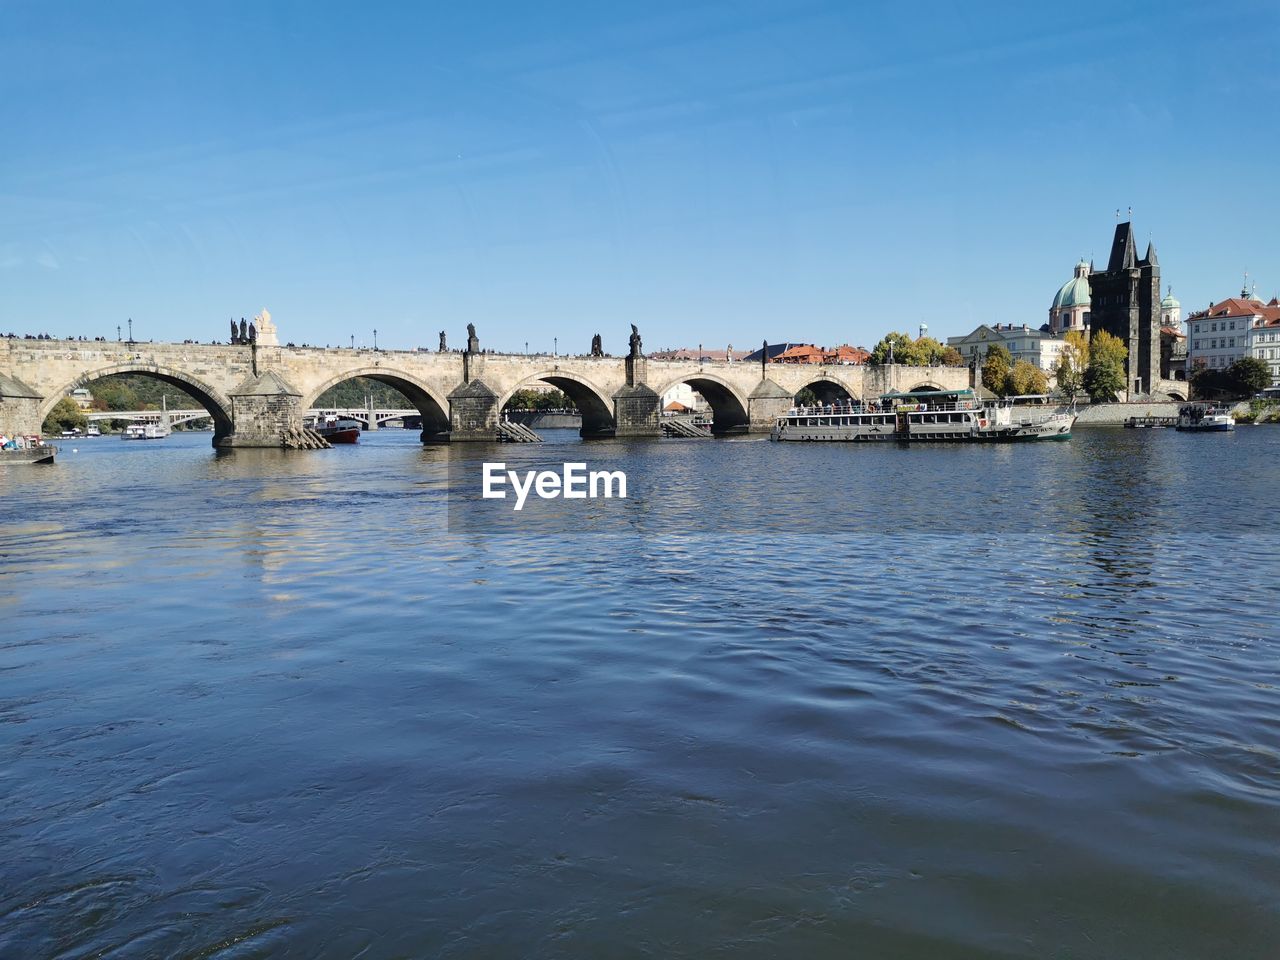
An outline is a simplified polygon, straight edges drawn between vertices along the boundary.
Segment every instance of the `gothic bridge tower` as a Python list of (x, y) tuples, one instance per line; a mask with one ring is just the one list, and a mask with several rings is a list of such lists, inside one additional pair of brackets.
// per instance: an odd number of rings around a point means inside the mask
[(1161, 351), (1160, 334), (1161, 318), (1160, 271), (1154, 244), (1149, 242), (1145, 258), (1137, 259), (1131, 222), (1117, 224), (1107, 269), (1089, 273), (1091, 324), (1091, 331), (1105, 330), (1119, 338), (1129, 348), (1126, 363), (1126, 387), (1129, 399), (1153, 393), (1159, 384)]

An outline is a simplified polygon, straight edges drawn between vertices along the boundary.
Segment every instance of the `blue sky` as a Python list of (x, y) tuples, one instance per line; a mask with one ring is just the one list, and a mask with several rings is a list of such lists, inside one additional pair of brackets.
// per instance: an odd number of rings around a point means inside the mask
[(1078, 256), (1105, 258), (1117, 209), (1132, 206), (1138, 239), (1155, 238), (1166, 280), (1188, 308), (1238, 292), (1246, 268), (1266, 298), (1279, 290), (1280, 4), (1267, 3), (911, 3), (574, 4), (68, 3), (0, 1), (0, 332), (110, 335), (129, 316), (140, 339), (223, 338), (227, 319), (270, 308), (284, 340), (315, 343), (379, 340), (380, 346), (434, 346), (441, 328), (459, 346), (471, 321), (487, 348), (586, 350), (595, 331), (618, 353), (634, 321), (648, 347), (754, 345), (763, 339), (872, 344), (888, 328), (962, 334), (980, 322), (1039, 323)]

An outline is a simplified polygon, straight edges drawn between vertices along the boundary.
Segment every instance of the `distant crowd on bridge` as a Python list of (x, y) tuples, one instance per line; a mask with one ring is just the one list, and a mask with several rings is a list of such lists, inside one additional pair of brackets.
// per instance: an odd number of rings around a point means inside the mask
[[(39, 341), (55, 340), (60, 339), (48, 334), (44, 333), (34, 335), (30, 334), (25, 334), (20, 336), (12, 332), (3, 335), (4, 339), (16, 340), (17, 339)], [(69, 336), (62, 339), (78, 342), (106, 342), (106, 337), (95, 337), (91, 339), (81, 336)]]

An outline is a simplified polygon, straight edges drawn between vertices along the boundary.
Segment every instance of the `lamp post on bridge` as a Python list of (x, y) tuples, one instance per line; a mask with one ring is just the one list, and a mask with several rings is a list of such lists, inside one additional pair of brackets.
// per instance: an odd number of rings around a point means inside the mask
[(553, 357), (558, 355), (558, 337), (553, 337)]
[(122, 335), (121, 326), (117, 324), (117, 340), (119, 343), (122, 339)]
[(373, 330), (373, 348), (376, 352), (377, 348), (377, 331), (375, 327)]
[(352, 350), (354, 350), (354, 334), (350, 335), (350, 345)]
[(134, 340), (132, 333), (132, 321), (130, 317), (127, 322), (128, 322), (129, 341), (128, 342), (132, 344)]

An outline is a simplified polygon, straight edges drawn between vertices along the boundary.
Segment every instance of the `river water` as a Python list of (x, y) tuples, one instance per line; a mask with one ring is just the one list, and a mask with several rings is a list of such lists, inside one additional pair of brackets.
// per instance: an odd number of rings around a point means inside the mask
[[(384, 431), (322, 453), (212, 452), (208, 434), (176, 434), (163, 442), (74, 441), (55, 468), (0, 468), (0, 957), (530, 957), (1275, 958), (1280, 940), (1280, 655), (1276, 578), (1280, 429), (1244, 427), (1228, 437), (1117, 430), (1082, 431), (1069, 443), (993, 448), (881, 448), (737, 441), (581, 442), (565, 433), (538, 447), (421, 448), (412, 432)], [(506, 503), (479, 502), (473, 472), (484, 458), (534, 465), (576, 460), (629, 473), (627, 501), (546, 501), (518, 520)]]

